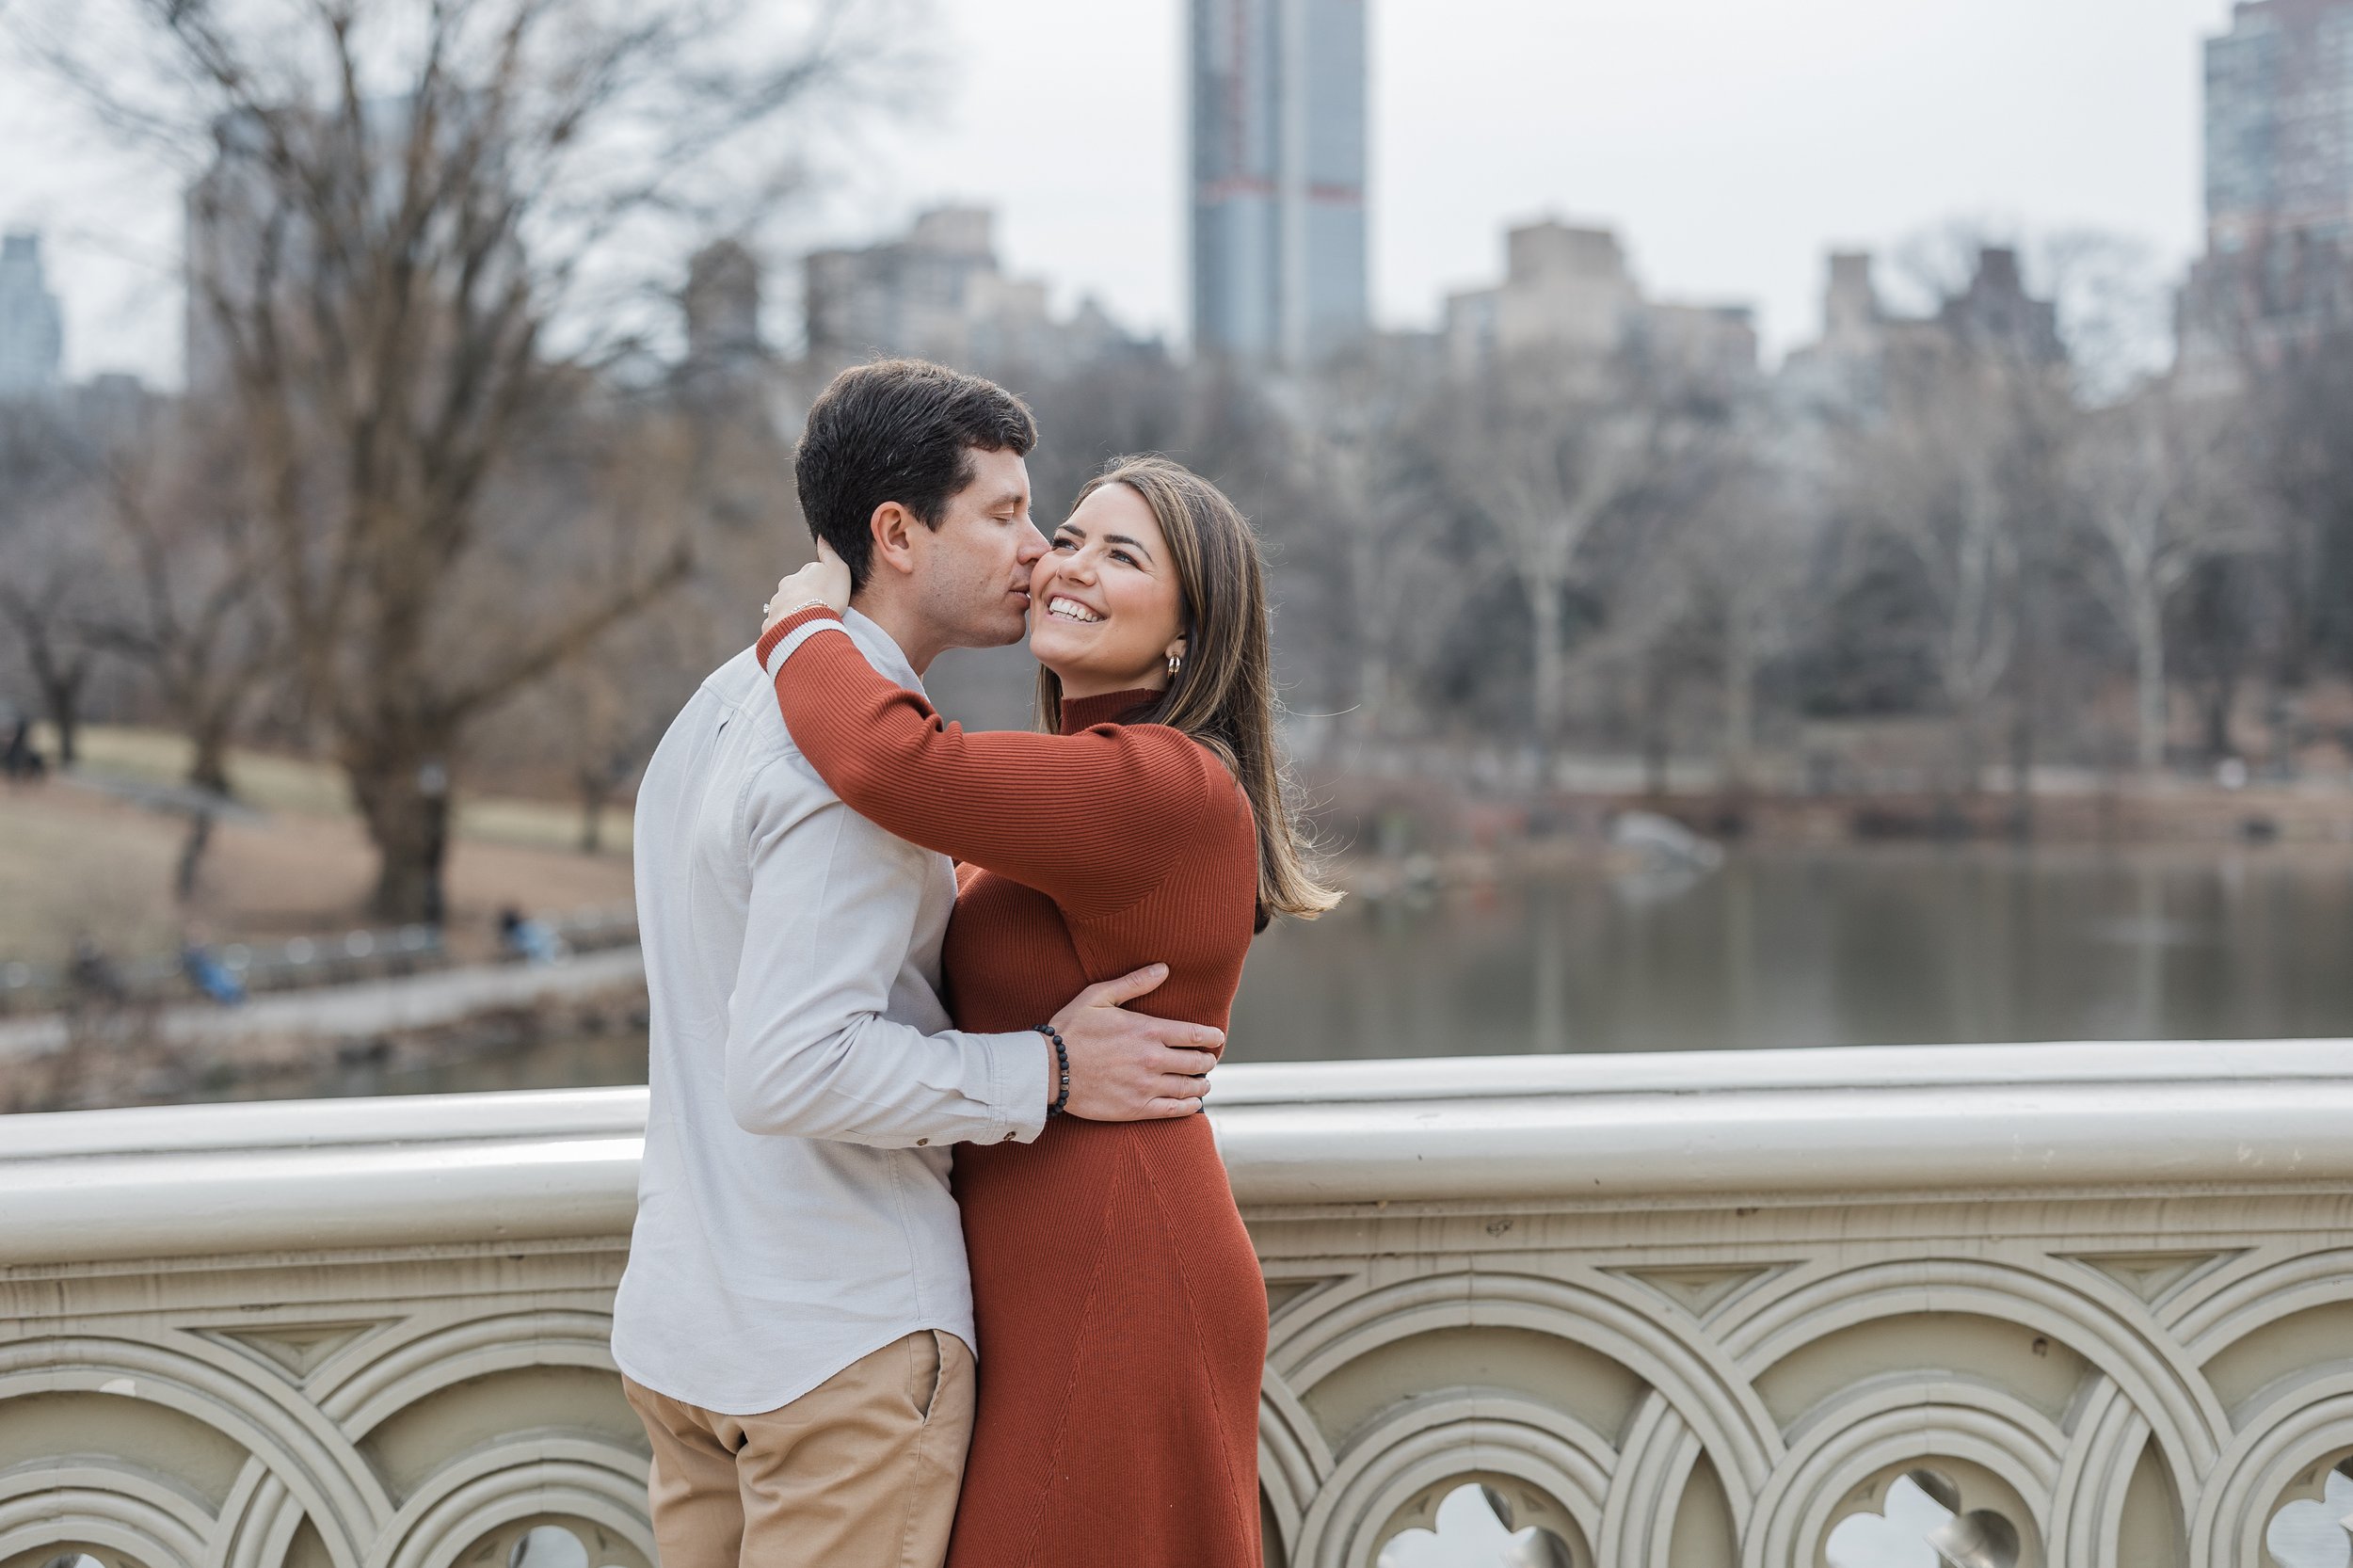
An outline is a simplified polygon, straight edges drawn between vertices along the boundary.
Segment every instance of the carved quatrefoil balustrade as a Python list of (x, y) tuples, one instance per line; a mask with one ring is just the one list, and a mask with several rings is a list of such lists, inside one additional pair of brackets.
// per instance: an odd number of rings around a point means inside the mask
[(1513, 1512), (1508, 1497), (1495, 1489), (1472, 1481), (1449, 1490), (1435, 1510), (1434, 1529), (1408, 1528), (1391, 1539), (1381, 1550), (1375, 1568), (1589, 1568), (1558, 1534), (1538, 1525), (1513, 1531)]

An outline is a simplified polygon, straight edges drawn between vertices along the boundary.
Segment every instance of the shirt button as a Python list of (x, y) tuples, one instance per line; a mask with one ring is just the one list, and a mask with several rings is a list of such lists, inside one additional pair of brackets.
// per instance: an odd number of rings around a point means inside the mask
[(927, 1146), (929, 1142), (928, 1138), (919, 1138), (917, 1142), (918, 1146)]
[(1009, 1130), (1004, 1136), (1001, 1142), (1010, 1142), (1015, 1141), (1017, 1135), (1015, 1130)]

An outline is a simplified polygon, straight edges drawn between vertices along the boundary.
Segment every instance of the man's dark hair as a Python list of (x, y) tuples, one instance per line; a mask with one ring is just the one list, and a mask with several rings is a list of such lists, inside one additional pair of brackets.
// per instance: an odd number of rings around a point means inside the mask
[(855, 366), (838, 375), (810, 408), (796, 453), (796, 486), (812, 536), (829, 544), (850, 568), (854, 587), (865, 584), (872, 558), (871, 518), (883, 504), (895, 501), (935, 531), (945, 519), (948, 502), (973, 479), (972, 450), (1011, 451), (1025, 457), (1037, 441), (1034, 418), (1019, 399), (990, 381), (922, 360), (899, 359)]

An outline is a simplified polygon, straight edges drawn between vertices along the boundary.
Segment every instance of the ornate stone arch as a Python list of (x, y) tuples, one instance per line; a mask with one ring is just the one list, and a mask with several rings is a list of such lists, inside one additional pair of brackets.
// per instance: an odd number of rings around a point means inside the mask
[(2030, 1522), (2047, 1542), (2048, 1499), (2063, 1462), (2065, 1436), (2057, 1425), (2020, 1400), (1976, 1383), (1939, 1383), (1898, 1376), (1870, 1381), (1813, 1412), (1792, 1431), (1787, 1456), (1757, 1500), (1743, 1539), (1742, 1568), (1774, 1568), (1818, 1561), (1841, 1503), (1857, 1485), (1892, 1465), (1930, 1462), (1939, 1456), (1981, 1465), (2011, 1486), (2036, 1515)]
[(1370, 1568), (1381, 1526), (1415, 1494), (1460, 1475), (1481, 1471), (1504, 1474), (1527, 1482), (1551, 1496), (1591, 1542), (1598, 1535), (1615, 1454), (1606, 1439), (1561, 1413), (1533, 1401), (1464, 1395), (1443, 1398), (1401, 1410), (1362, 1432), (1338, 1457), (1333, 1474), (1305, 1518), (1291, 1560), (1295, 1568)]

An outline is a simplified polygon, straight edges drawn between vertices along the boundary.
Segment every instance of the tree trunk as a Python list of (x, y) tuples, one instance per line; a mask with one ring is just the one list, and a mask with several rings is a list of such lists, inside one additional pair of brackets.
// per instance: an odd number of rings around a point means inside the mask
[(2024, 840), (2033, 837), (2035, 798), (2032, 778), (2037, 751), (2037, 732), (2034, 684), (2030, 679), (2023, 682), (2013, 712), (2010, 754), (2011, 793), (2009, 826), (2012, 837)]
[(40, 681), (47, 715), (57, 735), (59, 771), (71, 770), (77, 763), (79, 755), (79, 696), (88, 672), (78, 669), (64, 675), (42, 678)]
[(367, 768), (347, 765), (346, 771), (371, 842), (378, 856), (377, 879), (368, 905), (372, 916), (391, 923), (441, 925), (446, 914), (443, 886), (450, 803), (446, 767), (427, 752), (378, 760)]
[(1728, 625), (1723, 664), (1723, 725), (1721, 765), (1721, 786), (1727, 792), (1744, 792), (1748, 786), (1754, 744), (1754, 660), (1752, 640), (1745, 630), (1745, 619), (1736, 609)]
[(612, 790), (601, 776), (594, 777), (584, 776), (577, 779), (583, 812), (579, 847), (580, 853), (590, 856), (600, 854), (602, 847), (601, 823), (603, 812), (611, 797)]
[(1955, 793), (1964, 797), (1977, 794), (1981, 791), (1984, 750), (1980, 723), (1981, 717), (1975, 703), (1965, 698), (1957, 703), (1953, 720), (1956, 756), (1951, 786)]
[(1670, 790), (1672, 759), (1671, 724), (1672, 680), (1666, 669), (1664, 656), (1654, 651), (1644, 662), (1641, 745), (1645, 794), (1662, 799)]
[(193, 898), (201, 864), (211, 839), (215, 819), (211, 810), (198, 810), (191, 815), (188, 834), (184, 843), (175, 872), (174, 886), (176, 902), (185, 905)]
[(1533, 715), (1539, 762), (1539, 789), (1547, 792), (1553, 787), (1557, 750), (1561, 681), (1561, 613), (1559, 585), (1537, 580), (1527, 586), (1534, 632), (1534, 667)]
[(1389, 681), (1389, 667), (1386, 653), (1368, 642), (1359, 656), (1357, 677), (1357, 706), (1355, 728), (1360, 738), (1370, 740), (1379, 734)]
[(2231, 728), (2231, 721), (2237, 687), (2236, 669), (2226, 669), (2217, 673), (2206, 691), (2204, 720), (2205, 748), (2209, 759), (2219, 761), (2236, 754)]
[(2132, 608), (2132, 632), (2135, 648), (2137, 690), (2137, 753), (2139, 771), (2151, 779), (2158, 776), (2164, 767), (2167, 728), (2167, 699), (2161, 607), (2153, 591), (2136, 592)]
[(187, 776), (189, 785), (225, 796), (232, 793), (226, 768), (227, 736), (225, 728), (202, 724), (192, 728), (190, 733), (194, 753)]
[(1382, 580), (1379, 555), (1366, 525), (1361, 521), (1352, 537), (1350, 569), (1358, 623), (1355, 629), (1358, 651), (1355, 734), (1368, 741), (1378, 734), (1388, 684), (1388, 639), (1394, 632), (1375, 607)]
[(2012, 838), (2024, 842), (2033, 836), (2035, 805), (2033, 776), (2039, 743), (2040, 680), (2044, 665), (2047, 600), (2031, 584), (2034, 580), (2029, 574), (2028, 584), (2021, 587), (2021, 655), (2011, 662), (2009, 673), (2012, 689), (2009, 744), (2010, 802), (2009, 828)]

